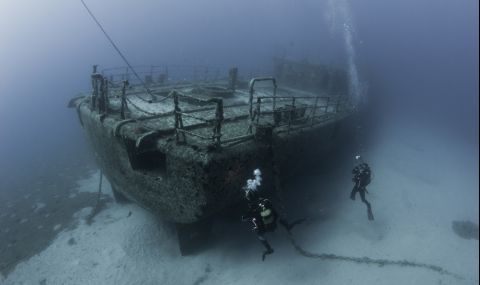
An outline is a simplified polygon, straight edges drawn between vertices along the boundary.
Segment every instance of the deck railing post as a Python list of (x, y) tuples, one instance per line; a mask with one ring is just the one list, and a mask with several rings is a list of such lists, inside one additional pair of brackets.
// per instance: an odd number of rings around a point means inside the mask
[(252, 134), (252, 129), (253, 111), (253, 97), (254, 91), (253, 86), (255, 82), (253, 78), (250, 82), (249, 97), (249, 126), (248, 133)]
[(108, 114), (109, 101), (108, 94), (109, 90), (108, 86), (109, 82), (107, 78), (103, 76), (102, 75), (103, 86), (102, 90), (103, 104), (103, 112), (104, 114)]
[(91, 106), (92, 110), (97, 110), (97, 108), (99, 112), (104, 112), (105, 102), (104, 96), (105, 92), (105, 81), (102, 75), (97, 73), (91, 75), (92, 85), (92, 91)]
[[(253, 100), (254, 88), (255, 82), (260, 81), (272, 81), (274, 88), (274, 100), (275, 102), (276, 88), (276, 82), (275, 78), (271, 77), (261, 77), (259, 78), (252, 78), (249, 83), (249, 119), (250, 121), (248, 131), (249, 134), (252, 134), (252, 130), (254, 117), (253, 110)], [(275, 103), (273, 103), (274, 105), (275, 107)]]
[(214, 142), (216, 146), (220, 146), (221, 142), (221, 138), (222, 134), (221, 133), (222, 123), (224, 118), (223, 101), (222, 99), (216, 99), (216, 103), (217, 103), (216, 107), (215, 116), (214, 137)]
[(256, 121), (257, 125), (258, 125), (261, 112), (261, 97), (258, 97), (257, 100), (256, 112), (255, 117), (256, 115)]
[(105, 86), (104, 88), (105, 82), (103, 76), (100, 74), (98, 74), (97, 79), (97, 81), (99, 85), (98, 90), (99, 88), (98, 105), (98, 111), (99, 113), (103, 113), (105, 108), (105, 101), (104, 96)]
[(315, 99), (314, 107), (313, 108), (312, 112), (311, 125), (315, 124), (314, 123), (314, 120), (315, 116), (318, 103), (318, 95)]
[(292, 104), (290, 112), (289, 120), (288, 125), (288, 129), (287, 133), (291, 132), (290, 131), (292, 119), (295, 115), (295, 97), (292, 97)]
[(174, 124), (176, 139), (177, 144), (179, 141), (179, 135), (178, 131), (179, 123), (179, 116), (178, 111), (179, 113), (178, 101), (178, 97), (176, 92), (174, 91), (173, 97), (174, 105)]
[(93, 65), (93, 68), (91, 76), (92, 93), (91, 98), (91, 107), (93, 111), (96, 107), (96, 103), (98, 96), (98, 92), (97, 75), (97, 65)]
[(129, 81), (125, 80), (124, 79), (122, 89), (121, 106), (120, 114), (122, 119), (125, 119), (125, 109), (127, 108), (126, 93), (126, 88), (127, 88), (129, 83), (127, 82)]
[[(174, 109), (175, 128), (176, 142), (178, 143), (180, 142), (180, 138), (179, 129), (183, 131), (183, 123), (181, 115), (181, 110), (179, 106), (178, 95), (176, 91), (173, 91)], [(182, 137), (184, 142), (186, 142), (186, 138), (184, 133), (182, 132), (181, 131)]]

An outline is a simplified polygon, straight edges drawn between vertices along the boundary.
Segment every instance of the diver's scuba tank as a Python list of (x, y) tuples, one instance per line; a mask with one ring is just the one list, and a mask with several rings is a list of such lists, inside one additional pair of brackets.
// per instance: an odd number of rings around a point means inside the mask
[(259, 204), (260, 208), (260, 214), (263, 224), (267, 226), (273, 223), (275, 219), (274, 214), (271, 208), (267, 207), (265, 204), (265, 202), (263, 202)]

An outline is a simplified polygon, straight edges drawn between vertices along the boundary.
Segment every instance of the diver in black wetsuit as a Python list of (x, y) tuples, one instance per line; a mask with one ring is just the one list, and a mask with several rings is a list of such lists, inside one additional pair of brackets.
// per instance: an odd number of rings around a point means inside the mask
[(375, 220), (372, 212), (371, 205), (365, 198), (365, 193), (368, 193), (366, 187), (371, 181), (371, 169), (367, 163), (361, 163), (355, 167), (352, 171), (353, 176), (352, 180), (355, 184), (351, 192), (350, 197), (353, 200), (355, 200), (356, 193), (359, 191), (362, 202), (366, 204), (367, 208), (367, 214), (369, 220)]
[[(279, 218), (278, 214), (274, 208), (270, 200), (263, 198), (259, 197), (255, 197), (254, 200), (249, 200), (248, 211), (243, 217), (242, 215), (242, 221), (250, 221), (256, 234), (259, 241), (263, 244), (266, 249), (263, 253), (262, 257), (262, 261), (265, 260), (266, 255), (274, 253), (274, 251), (264, 236), (266, 233), (275, 231), (277, 225), (277, 221), (289, 231), (296, 225), (304, 221), (304, 219), (301, 219), (289, 224), (286, 220)], [(247, 195), (248, 200), (250, 195)]]
[(273, 253), (274, 251), (264, 236), (268, 232), (274, 232), (277, 226), (277, 219), (283, 225), (288, 232), (297, 224), (301, 223), (306, 219), (300, 219), (290, 224), (284, 219), (280, 218), (272, 203), (267, 199), (260, 196), (258, 189), (262, 181), (260, 169), (256, 169), (253, 173), (255, 177), (254, 179), (248, 179), (247, 184), (243, 189), (245, 192), (245, 197), (248, 202), (248, 210), (246, 214), (242, 216), (242, 221), (249, 221), (253, 224), (253, 229), (256, 233), (257, 237), (266, 249), (262, 256), (262, 260), (264, 260), (266, 255)]
[(278, 217), (278, 215), (272, 206), (268, 199), (259, 198), (250, 202), (248, 206), (248, 212), (242, 217), (242, 221), (250, 221), (256, 234), (259, 241), (263, 244), (266, 249), (262, 256), (262, 260), (264, 260), (266, 255), (273, 253), (274, 251), (264, 236), (268, 232), (273, 232), (276, 228), (276, 224)]

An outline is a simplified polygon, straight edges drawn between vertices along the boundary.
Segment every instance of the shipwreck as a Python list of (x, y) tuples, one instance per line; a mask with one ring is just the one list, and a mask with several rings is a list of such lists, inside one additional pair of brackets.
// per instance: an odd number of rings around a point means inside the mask
[(217, 213), (225, 211), (243, 201), (243, 187), (255, 168), (262, 169), (264, 182), (263, 191), (273, 195), (280, 190), (284, 179), (296, 169), (300, 169), (309, 162), (319, 159), (352, 135), (351, 119), (355, 113), (355, 106), (348, 94), (348, 77), (345, 71), (327, 66), (276, 59), (270, 76), (253, 77), (242, 75), (236, 67), (224, 72), (204, 67), (148, 67), (108, 69), (101, 71), (95, 66), (91, 75), (92, 89), (71, 100), (68, 106), (75, 109), (87, 139), (96, 155), (97, 163), (111, 184), (116, 201), (133, 201), (153, 212), (162, 219), (176, 224), (181, 254), (189, 254), (208, 234), (209, 226)]

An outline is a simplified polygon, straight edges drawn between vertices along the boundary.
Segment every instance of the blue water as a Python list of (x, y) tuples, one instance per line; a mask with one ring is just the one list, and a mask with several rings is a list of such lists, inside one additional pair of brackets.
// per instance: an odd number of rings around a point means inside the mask
[[(478, 240), (465, 240), (455, 235), (450, 225), (453, 220), (470, 220), (478, 224), (478, 1), (417, 0), (395, 1), (293, 1), (289, 0), (269, 1), (148, 1), (122, 2), (107, 0), (86, 2), (130, 62), (135, 65), (200, 65), (225, 70), (233, 66), (248, 74), (271, 69), (273, 57), (339, 66), (348, 72), (350, 96), (368, 104), (367, 128), (371, 134), (365, 142), (365, 153), (375, 169), (376, 183), (372, 198), (378, 221), (374, 226), (365, 222), (363, 204), (348, 202), (350, 160), (327, 177), (315, 171), (298, 178), (319, 207), (311, 204), (300, 212), (316, 217), (307, 231), (299, 233), (312, 250), (341, 250), (340, 241), (357, 243), (359, 247), (350, 246), (341, 254), (395, 258), (402, 250), (412, 258), (453, 267), (448, 250), (440, 254), (441, 248), (457, 248), (459, 252), (478, 252)], [(90, 90), (90, 74), (93, 63), (105, 68), (125, 65), (87, 13), (79, 1), (52, 1), (45, 3), (25, 0), (0, 2), (0, 273), (12, 284), (18, 281), (52, 284), (70, 283), (68, 277), (37, 277), (26, 264), (38, 253), (40, 260), (58, 261), (50, 244), (67, 237), (64, 232), (91, 233), (80, 225), (81, 209), (92, 205), (89, 192), (70, 197), (81, 179), (94, 179), (97, 168), (74, 111), (66, 107), (69, 100), (80, 92)], [(319, 268), (317, 261), (306, 261), (292, 252), (276, 254), (268, 272), (258, 270), (257, 242), (254, 238), (247, 242), (248, 233), (220, 247), (237, 258), (214, 251), (203, 257), (181, 261), (172, 248), (164, 247), (153, 255), (145, 254), (145, 271), (161, 259), (169, 270), (206, 263), (194, 275), (181, 278), (181, 271), (150, 276), (145, 279), (129, 279), (132, 283), (157, 281), (161, 284), (223, 284), (255, 281), (240, 274), (259, 274), (259, 283), (309, 284), (321, 280), (334, 283), (385, 284), (387, 278), (379, 272), (379, 280), (370, 280), (366, 273), (374, 269), (336, 263), (344, 273), (327, 264)], [(415, 278), (392, 269), (391, 274), (402, 284), (451, 284), (451, 280), (418, 273)], [(478, 282), (478, 255), (458, 254), (459, 260), (470, 262), (466, 268), (451, 268), (467, 276), (463, 282)], [(119, 279), (93, 274), (71, 282), (75, 284), (114, 283)], [(111, 265), (100, 256), (95, 263), (107, 262), (104, 269), (111, 275), (120, 274), (112, 268), (119, 264), (134, 264), (131, 258), (121, 263), (116, 255)], [(150, 225), (149, 214), (135, 208), (143, 218), (127, 226), (134, 228)], [(124, 212), (112, 203), (104, 213), (121, 218)], [(139, 230), (140, 235), (165, 237), (165, 231), (151, 232)], [(392, 234), (402, 236), (394, 250), (389, 251)], [(337, 189), (325, 197), (311, 189)], [(232, 245), (244, 246), (246, 258), (239, 258), (242, 252)], [(280, 251), (288, 252), (289, 245), (285, 242)], [(226, 258), (229, 268), (222, 267), (222, 258)], [(275, 266), (283, 268), (285, 276), (275, 270)], [(148, 250), (148, 241), (144, 240), (142, 250)], [(323, 205), (321, 197), (335, 206)], [(69, 266), (64, 272), (78, 274)], [(331, 235), (325, 233), (325, 224), (330, 227)], [(311, 273), (320, 270), (324, 277)], [(112, 248), (112, 255), (122, 253)], [(72, 252), (81, 261), (82, 255)], [(31, 274), (36, 280), (25, 278)], [(423, 239), (431, 242), (418, 244)]]

